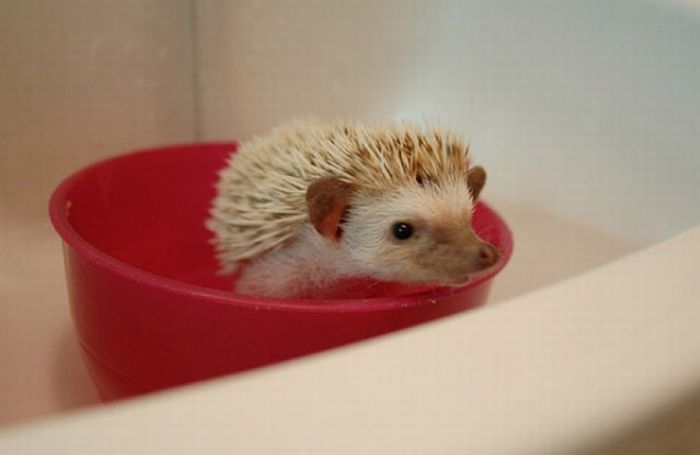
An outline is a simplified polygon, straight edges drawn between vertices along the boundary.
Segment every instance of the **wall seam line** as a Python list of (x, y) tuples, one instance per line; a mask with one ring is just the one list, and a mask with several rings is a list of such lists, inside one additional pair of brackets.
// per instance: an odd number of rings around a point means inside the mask
[(192, 133), (194, 141), (200, 141), (202, 136), (201, 109), (201, 93), (200, 70), (200, 62), (199, 53), (200, 39), (198, 19), (196, 0), (189, 0), (190, 32), (191, 76), (192, 114)]

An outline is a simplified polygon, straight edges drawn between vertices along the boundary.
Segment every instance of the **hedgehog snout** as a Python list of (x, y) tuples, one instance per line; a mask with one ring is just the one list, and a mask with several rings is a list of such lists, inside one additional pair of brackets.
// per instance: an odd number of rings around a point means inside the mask
[(441, 274), (441, 278), (437, 280), (443, 284), (454, 286), (462, 285), (468, 282), (474, 274), (481, 272), (490, 268), (496, 264), (500, 258), (500, 254), (496, 248), (485, 242), (480, 243), (463, 249), (455, 248), (451, 254), (444, 257), (444, 262), (438, 266), (436, 263), (436, 270), (442, 270)]
[(468, 281), (471, 275), (482, 271), (488, 269), (496, 264), (500, 258), (500, 254), (496, 247), (489, 243), (482, 240), (470, 229), (465, 233), (464, 231), (451, 237), (452, 242), (445, 242), (441, 238), (436, 239), (437, 250), (444, 249), (448, 249), (448, 251), (443, 251), (439, 258), (441, 264), (435, 264), (436, 267), (441, 268), (445, 271), (445, 281), (459, 283)]
[(448, 284), (462, 284), (467, 282), (473, 274), (483, 271), (495, 265), (500, 258), (500, 254), (494, 246), (485, 242), (480, 242), (460, 250), (457, 250), (449, 266), (449, 271), (445, 274), (445, 279)]
[(473, 240), (465, 245), (461, 253), (462, 260), (461, 265), (465, 273), (475, 273), (489, 268), (496, 264), (500, 257), (499, 251), (491, 244), (480, 239), (473, 234)]

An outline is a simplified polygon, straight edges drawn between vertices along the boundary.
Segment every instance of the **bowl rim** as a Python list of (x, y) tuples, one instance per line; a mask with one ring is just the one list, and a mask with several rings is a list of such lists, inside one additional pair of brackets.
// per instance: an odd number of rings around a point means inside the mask
[(434, 303), (443, 298), (469, 290), (491, 279), (501, 271), (509, 261), (513, 251), (513, 234), (501, 215), (481, 200), (477, 203), (495, 216), (497, 228), (501, 237), (501, 257), (497, 265), (477, 276), (462, 286), (448, 287), (441, 286), (421, 292), (393, 297), (327, 299), (284, 299), (245, 295), (186, 282), (162, 276), (129, 264), (111, 256), (89, 242), (76, 231), (68, 220), (70, 205), (67, 195), (74, 185), (83, 177), (113, 162), (134, 158), (138, 155), (171, 151), (184, 151), (188, 149), (229, 148), (233, 151), (237, 146), (237, 142), (225, 142), (193, 142), (148, 148), (120, 154), (97, 161), (76, 171), (63, 180), (52, 193), (49, 203), (49, 217), (55, 229), (64, 242), (86, 260), (124, 279), (137, 282), (142, 285), (186, 297), (199, 299), (213, 303), (253, 308), (257, 310), (281, 310), (301, 312), (357, 312), (380, 311), (414, 306), (426, 303)]

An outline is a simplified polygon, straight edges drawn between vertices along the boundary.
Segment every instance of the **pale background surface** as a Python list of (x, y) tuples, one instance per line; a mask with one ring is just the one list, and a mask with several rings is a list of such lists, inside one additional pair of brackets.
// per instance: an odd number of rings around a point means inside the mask
[(0, 363), (0, 425), (96, 402), (95, 394), (80, 361), (68, 311), (60, 244), (47, 218), (47, 202), (52, 189), (71, 172), (98, 159), (137, 147), (192, 140), (194, 135), (192, 82), (190, 5), (188, 1), (155, 0), (107, 1), (0, 0)]
[[(89, 413), (0, 434), (0, 451), (72, 455), (77, 447), (88, 453), (271, 453), (424, 454), (428, 453), (541, 455), (546, 454), (697, 454), (700, 444), (697, 434), (700, 373), (700, 344), (697, 333), (699, 283), (693, 266), (700, 257), (700, 227), (682, 236), (565, 282), (504, 302), (347, 347), (263, 370), (108, 407), (101, 412)], [(661, 412), (669, 414), (639, 435), (615, 442)], [(639, 277), (658, 276), (659, 283), (639, 284)]]
[[(700, 220), (698, 189), (700, 107), (699, 18), (689, 7), (668, 3), (622, 1), (603, 8), (571, 3), (470, 2), (466, 9), (451, 1), (436, 8), (416, 1), (410, 9), (402, 2), (316, 2), (306, 9), (293, 2), (227, 1), (40, 1), (0, 0), (0, 311), (0, 426), (92, 403), (96, 400), (77, 353), (67, 308), (59, 241), (46, 221), (46, 204), (51, 190), (66, 174), (94, 160), (134, 148), (185, 141), (245, 138), (293, 115), (358, 116), (369, 119), (431, 116), (472, 136), (474, 157), (493, 171), (486, 195), (511, 223), (516, 235), (516, 255), (494, 291), (494, 303), (570, 277), (696, 225)], [(697, 426), (697, 409), (687, 405), (680, 413)]]

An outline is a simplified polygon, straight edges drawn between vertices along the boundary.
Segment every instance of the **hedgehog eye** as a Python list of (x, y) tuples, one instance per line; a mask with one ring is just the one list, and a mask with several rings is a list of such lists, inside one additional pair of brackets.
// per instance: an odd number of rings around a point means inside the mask
[(405, 240), (411, 237), (414, 231), (412, 225), (408, 223), (402, 222), (397, 222), (392, 227), (392, 233), (394, 237), (400, 240)]

